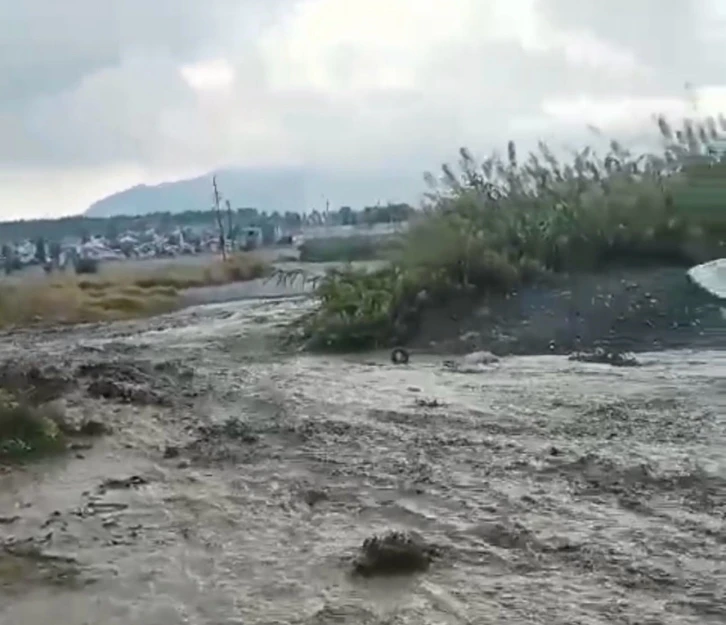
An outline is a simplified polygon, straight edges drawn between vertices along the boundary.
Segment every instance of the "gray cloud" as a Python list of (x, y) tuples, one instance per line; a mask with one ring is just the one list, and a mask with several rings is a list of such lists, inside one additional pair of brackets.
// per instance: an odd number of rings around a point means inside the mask
[(579, 0), (544, 0), (541, 6), (545, 15), (556, 24), (569, 28), (587, 30), (628, 50), (657, 71), (657, 79), (662, 89), (680, 90), (686, 82), (709, 84), (723, 76), (726, 69), (726, 20), (718, 11), (719, 0), (696, 0), (666, 3), (661, 0), (613, 0), (606, 2)]
[[(238, 38), (249, 37), (289, 0), (191, 0), (187, 2), (176, 0), (63, 0), (25, 0), (16, 3), (4, 2), (0, 25), (0, 104), (18, 104), (34, 97), (49, 96), (77, 86), (85, 76), (119, 65), (128, 57), (158, 56), (171, 58), (181, 63), (193, 61), (199, 53), (216, 47), (219, 34), (234, 28)], [(237, 19), (242, 12), (245, 20)]]
[[(232, 163), (281, 164), (306, 163), (338, 168), (391, 167), (423, 169), (455, 153), (459, 144), (486, 150), (512, 137), (526, 141), (549, 129), (570, 142), (581, 131), (547, 113), (556, 104), (577, 98), (681, 98), (685, 81), (713, 86), (726, 74), (726, 38), (711, 0), (665, 4), (651, 0), (441, 0), (440, 4), (408, 0), (153, 0), (65, 0), (27, 0), (4, 7), (0, 30), (0, 168), (30, 171), (123, 167), (151, 171), (185, 171)], [(181, 66), (223, 58), (235, 72), (235, 81), (223, 90), (198, 91), (182, 78)]]

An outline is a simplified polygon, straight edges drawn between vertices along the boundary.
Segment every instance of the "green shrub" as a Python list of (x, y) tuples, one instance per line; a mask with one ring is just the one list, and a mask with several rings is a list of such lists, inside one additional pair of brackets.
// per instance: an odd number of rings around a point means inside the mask
[[(298, 335), (311, 347), (345, 349), (377, 347), (398, 340), (414, 327), (423, 302), (435, 302), (460, 292), (476, 295), (505, 292), (550, 273), (601, 270), (615, 264), (638, 266), (655, 262), (688, 266), (723, 255), (726, 226), (726, 186), (719, 180), (726, 165), (706, 156), (704, 146), (718, 135), (714, 119), (699, 125), (686, 121), (683, 131), (673, 132), (663, 118), (658, 123), (666, 144), (662, 156), (632, 154), (614, 141), (603, 158), (588, 148), (574, 155), (570, 163), (560, 163), (543, 143), (521, 163), (511, 141), (504, 159), (494, 155), (479, 164), (466, 149), (461, 149), (458, 171), (444, 164), (440, 178), (425, 177), (431, 188), (422, 211), (413, 219), (389, 267), (373, 272), (347, 270), (328, 273), (317, 286), (318, 307), (297, 324)], [(722, 130), (726, 131), (726, 120), (720, 119)]]

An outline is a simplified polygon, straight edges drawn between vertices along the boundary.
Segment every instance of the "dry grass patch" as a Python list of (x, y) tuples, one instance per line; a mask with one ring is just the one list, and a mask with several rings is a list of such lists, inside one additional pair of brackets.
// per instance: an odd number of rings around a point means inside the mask
[(146, 317), (170, 312), (179, 307), (181, 292), (185, 289), (251, 280), (265, 275), (268, 266), (254, 255), (240, 254), (224, 261), (219, 260), (207, 265), (169, 264), (161, 267), (143, 268), (134, 263), (117, 265), (95, 275), (71, 275), (53, 276), (44, 279), (10, 283), (0, 287), (0, 327), (16, 327), (52, 323), (78, 323), (119, 320)]
[(97, 275), (84, 275), (77, 283), (83, 290), (97, 290), (122, 284), (127, 287), (135, 286), (144, 289), (164, 287), (182, 290), (190, 288), (225, 284), (255, 279), (265, 275), (268, 268), (267, 264), (254, 254), (239, 253), (224, 260), (220, 259), (208, 264), (169, 263), (153, 268), (134, 261), (102, 267)]

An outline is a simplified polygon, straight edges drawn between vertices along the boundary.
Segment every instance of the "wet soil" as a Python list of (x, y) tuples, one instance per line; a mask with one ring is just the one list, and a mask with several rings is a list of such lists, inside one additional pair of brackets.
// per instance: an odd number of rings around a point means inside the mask
[[(634, 624), (724, 623), (726, 614), (726, 352), (699, 349), (638, 353), (639, 367), (621, 367), (571, 360), (565, 355), (481, 357), (475, 363), (414, 352), (408, 365), (391, 364), (389, 352), (348, 358), (283, 353), (276, 349), (273, 334), (306, 304), (270, 301), (215, 304), (145, 321), (15, 334), (0, 343), (0, 371), (36, 364), (71, 419), (92, 419), (113, 432), (64, 457), (0, 470), (0, 623), (129, 625), (294, 623), (311, 624), (541, 623)], [(97, 381), (121, 391), (95, 392)]]
[(592, 351), (598, 347), (610, 351), (631, 352), (702, 347), (707, 349), (726, 348), (726, 324), (721, 309), (723, 304), (690, 282), (683, 268), (645, 268), (639, 271), (614, 269), (608, 273), (593, 275), (588, 274), (554, 278), (544, 284), (526, 287), (507, 297), (492, 297), (472, 302), (471, 298), (464, 298), (426, 313), (416, 336), (410, 345), (414, 348), (440, 353), (463, 352), (485, 349), (498, 354), (563, 354), (575, 351)]

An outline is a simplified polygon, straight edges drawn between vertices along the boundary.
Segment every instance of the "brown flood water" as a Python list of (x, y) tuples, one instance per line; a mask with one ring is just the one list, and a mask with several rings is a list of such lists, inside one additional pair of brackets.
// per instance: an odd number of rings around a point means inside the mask
[[(151, 321), (20, 336), (0, 348), (1, 359), (33, 359), (71, 371), (80, 364), (115, 362), (120, 369), (156, 365), (155, 391), (164, 401), (139, 406), (89, 397), (83, 383), (65, 398), (68, 414), (90, 416), (110, 424), (115, 432), (64, 458), (0, 473), (0, 539), (14, 548), (0, 559), (0, 624), (207, 625), (294, 623), (440, 624), (467, 623), (693, 624), (726, 622), (726, 352), (644, 353), (641, 368), (620, 368), (572, 362), (560, 356), (506, 358), (473, 374), (444, 369), (438, 356), (413, 356), (410, 366), (392, 366), (386, 353), (354, 358), (280, 355), (270, 349), (267, 336), (303, 304), (277, 301), (225, 303), (196, 308)], [(352, 579), (349, 560), (366, 537), (390, 529), (414, 530), (441, 549), (441, 556), (426, 573), (400, 578)]]

